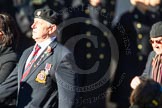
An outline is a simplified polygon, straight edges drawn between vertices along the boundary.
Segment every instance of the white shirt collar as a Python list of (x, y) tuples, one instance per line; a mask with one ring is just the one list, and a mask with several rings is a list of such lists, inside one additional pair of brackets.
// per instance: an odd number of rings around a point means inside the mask
[[(42, 49), (43, 47), (43, 49), (47, 47), (50, 43), (56, 39), (56, 36), (53, 36), (44, 41), (38, 44), (41, 48)], [(35, 43), (35, 45), (34, 48), (36, 45)]]
[[(51, 37), (43, 42), (38, 44), (41, 48), (38, 53), (36, 57), (36, 59), (42, 54), (40, 53), (44, 53), (43, 52), (50, 43), (56, 39), (56, 37), (54, 36), (52, 37)], [(29, 56), (26, 62), (26, 66), (30, 61), (34, 52), (34, 49), (31, 54)], [(36, 45), (35, 43), (34, 48), (35, 50)]]

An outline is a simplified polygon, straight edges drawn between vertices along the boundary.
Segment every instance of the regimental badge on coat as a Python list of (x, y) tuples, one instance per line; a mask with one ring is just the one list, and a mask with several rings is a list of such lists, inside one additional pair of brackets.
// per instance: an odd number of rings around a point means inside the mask
[(40, 83), (46, 83), (46, 79), (49, 74), (50, 69), (51, 71), (52, 64), (46, 63), (45, 68), (46, 69), (41, 70), (38, 74), (35, 80), (36, 81)]
[(46, 83), (46, 80), (47, 76), (44, 69), (40, 71), (37, 76), (35, 80), (36, 81), (40, 83)]

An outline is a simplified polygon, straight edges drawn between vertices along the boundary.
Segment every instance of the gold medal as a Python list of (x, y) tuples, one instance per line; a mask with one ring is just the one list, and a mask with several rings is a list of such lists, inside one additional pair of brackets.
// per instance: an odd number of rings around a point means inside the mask
[(35, 80), (36, 81), (40, 83), (46, 83), (46, 75), (45, 70), (41, 70), (38, 74)]

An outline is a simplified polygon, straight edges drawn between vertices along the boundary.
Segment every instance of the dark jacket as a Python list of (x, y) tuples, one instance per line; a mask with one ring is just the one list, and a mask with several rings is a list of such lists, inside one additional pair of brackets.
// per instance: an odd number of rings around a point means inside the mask
[(140, 76), (148, 78), (152, 78), (152, 62), (153, 56), (154, 58), (156, 53), (153, 51), (152, 52), (151, 51), (148, 57), (148, 58), (145, 69), (142, 75)]
[(11, 47), (0, 47), (0, 83), (5, 82), (3, 81), (7, 78), (14, 68), (15, 67), (18, 60), (17, 55), (13, 50)]
[[(29, 74), (21, 81), (22, 76), (24, 69), (25, 63), (33, 48), (33, 47), (28, 48), (30, 49), (25, 50), (21, 57), (17, 66), (16, 67), (5, 82), (0, 85), (0, 99), (2, 99), (8, 96), (14, 92), (18, 89), (18, 95), (17, 93), (18, 98), (17, 103), (17, 108), (68, 108), (72, 108), (74, 100), (75, 94), (75, 89), (73, 89), (75, 81), (75, 73), (74, 73), (72, 64), (73, 62), (72, 57), (70, 51), (55, 41), (50, 44), (50, 45), (52, 49), (50, 53), (46, 53), (45, 54), (46, 50), (41, 54), (33, 65), (31, 69)], [(40, 81), (41, 79), (39, 75), (45, 68), (48, 63), (52, 66), (49, 68), (48, 75), (44, 74), (45, 80), (44, 84)], [(38, 79), (37, 81), (35, 80)]]
[[(119, 21), (119, 25), (121, 25), (121, 28), (117, 27), (124, 32), (120, 34), (122, 35), (114, 35), (118, 38), (115, 39), (118, 41), (119, 45), (118, 44), (120, 53), (119, 56), (118, 69), (117, 69), (113, 86), (115, 92), (112, 92), (113, 101), (118, 104), (118, 105), (120, 108), (124, 108), (129, 107), (129, 101), (128, 97), (130, 96), (131, 90), (130, 84), (132, 79), (134, 76), (138, 76), (142, 74), (146, 64), (147, 60), (147, 58), (152, 49), (150, 44), (149, 42), (149, 38), (150, 40), (149, 34), (152, 24), (154, 24), (156, 22), (161, 20), (161, 16), (158, 10), (157, 13), (156, 13), (148, 11), (144, 14), (140, 12), (137, 8), (132, 9), (134, 10), (130, 10), (124, 13), (121, 17)], [(128, 54), (124, 54), (125, 50), (128, 51)], [(124, 28), (124, 30), (121, 29)], [(123, 48), (121, 47), (124, 46)], [(123, 100), (122, 102), (120, 101)]]
[[(14, 51), (12, 47), (4, 47), (0, 46), (0, 83), (3, 83), (5, 80), (9, 75), (12, 71), (16, 65), (18, 61), (18, 57), (17, 55)], [(14, 93), (13, 95), (12, 95), (4, 100), (0, 100), (0, 107), (3, 108), (14, 108), (16, 103), (15, 104), (16, 96)]]
[(136, 8), (132, 9), (134, 10), (130, 10), (124, 13), (121, 17), (119, 22), (123, 25), (125, 30), (128, 34), (132, 41), (133, 48), (132, 52), (134, 55), (134, 57), (136, 60), (133, 67), (129, 67), (133, 69), (131, 70), (138, 69), (136, 73), (132, 73), (134, 74), (134, 76), (142, 74), (143, 71), (145, 67), (146, 61), (147, 63), (147, 58), (149, 54), (152, 50), (151, 44), (149, 42), (150, 36), (149, 38), (149, 33), (152, 25), (157, 22), (161, 20), (162, 16), (160, 12), (160, 11), (155, 12), (147, 11), (145, 12), (147, 13), (143, 13)]

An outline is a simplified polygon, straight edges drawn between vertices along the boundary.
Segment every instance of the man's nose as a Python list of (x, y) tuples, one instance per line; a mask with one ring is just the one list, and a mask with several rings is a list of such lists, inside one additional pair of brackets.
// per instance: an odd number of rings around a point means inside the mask
[(34, 22), (31, 26), (32, 29), (35, 28), (35, 24)]

